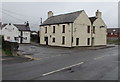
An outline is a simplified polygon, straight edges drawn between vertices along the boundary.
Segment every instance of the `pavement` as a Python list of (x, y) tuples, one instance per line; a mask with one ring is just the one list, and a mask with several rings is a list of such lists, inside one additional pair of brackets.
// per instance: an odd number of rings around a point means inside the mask
[[(118, 80), (118, 46), (113, 47), (109, 48), (100, 49), (94, 50), (90, 50), (75, 48), (77, 49), (61, 48), (48, 47), (29, 45), (31, 44), (27, 44), (27, 45), (23, 45), (18, 49), (22, 51), (27, 50), (25, 51), (30, 53), (29, 54), (39, 58), (39, 60), (32, 61), (21, 63), (14, 64), (8, 65), (3, 65), (2, 70), (3, 68), (3, 74), (2, 76), (3, 80)], [(24, 46), (24, 48), (22, 47)]]
[(23, 57), (11, 56), (2, 56), (2, 64), (4, 65), (8, 65), (21, 63), (32, 61), (28, 58)]

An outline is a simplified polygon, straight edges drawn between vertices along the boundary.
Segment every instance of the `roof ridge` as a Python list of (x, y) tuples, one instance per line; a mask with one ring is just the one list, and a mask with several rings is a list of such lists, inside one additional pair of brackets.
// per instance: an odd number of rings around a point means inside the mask
[(15, 25), (26, 25), (24, 24), (12, 24)]
[(71, 23), (80, 15), (82, 11), (85, 11), (83, 10), (79, 11), (77, 11), (63, 14), (55, 15), (48, 18), (39, 26), (47, 25), (56, 24)]
[(75, 13), (85, 11), (83, 10), (79, 10), (81, 11), (76, 11), (68, 13), (56, 15), (49, 17), (49, 18), (57, 16), (66, 15)]

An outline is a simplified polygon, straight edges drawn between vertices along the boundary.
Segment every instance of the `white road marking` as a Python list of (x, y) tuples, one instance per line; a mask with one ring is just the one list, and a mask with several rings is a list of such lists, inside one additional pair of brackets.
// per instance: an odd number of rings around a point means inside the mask
[(109, 56), (107, 55), (103, 55), (105, 56), (101, 56), (93, 59), (96, 60), (102, 58), (106, 56)]
[(66, 69), (79, 65), (83, 64), (85, 62), (81, 62), (79, 63), (66, 67), (53, 71), (43, 74), (42, 75), (42, 76), (46, 76), (52, 74), (63, 70)]

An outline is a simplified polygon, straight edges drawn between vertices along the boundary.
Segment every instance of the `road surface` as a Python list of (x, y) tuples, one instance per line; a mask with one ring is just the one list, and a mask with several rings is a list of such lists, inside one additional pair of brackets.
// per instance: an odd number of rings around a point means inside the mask
[[(49, 55), (52, 55), (52, 52), (53, 52), (57, 54), (59, 53), (56, 51), (61, 51), (60, 55), (58, 56), (46, 58), (40, 58), (39, 60), (28, 62), (21, 63), (9, 65), (3, 65), (3, 80), (118, 80), (118, 46), (114, 47), (108, 48), (105, 49), (93, 50), (88, 50), (70, 49), (65, 49), (61, 48), (55, 49), (45, 48), (40, 52), (45, 52)], [(51, 53), (47, 53), (47, 52), (51, 52)], [(62, 54), (63, 52), (64, 54), (64, 55)]]

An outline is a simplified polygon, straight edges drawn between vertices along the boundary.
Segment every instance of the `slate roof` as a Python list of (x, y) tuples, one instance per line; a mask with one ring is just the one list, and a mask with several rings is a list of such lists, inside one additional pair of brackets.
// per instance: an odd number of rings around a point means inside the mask
[[(30, 27), (25, 25), (26, 24), (12, 24), (18, 28), (18, 30), (23, 31), (30, 31)], [(7, 25), (8, 24), (2, 24), (1, 26), (0, 24), (1, 29)]]
[(90, 20), (93, 25), (93, 22), (98, 18), (96, 17), (89, 17)]
[(30, 31), (30, 27), (25, 25), (26, 24), (12, 24), (15, 26), (21, 31)]
[(83, 10), (75, 12), (64, 14), (58, 15), (47, 18), (40, 26), (48, 25), (57, 24), (70, 23), (74, 22), (74, 21), (80, 14)]

